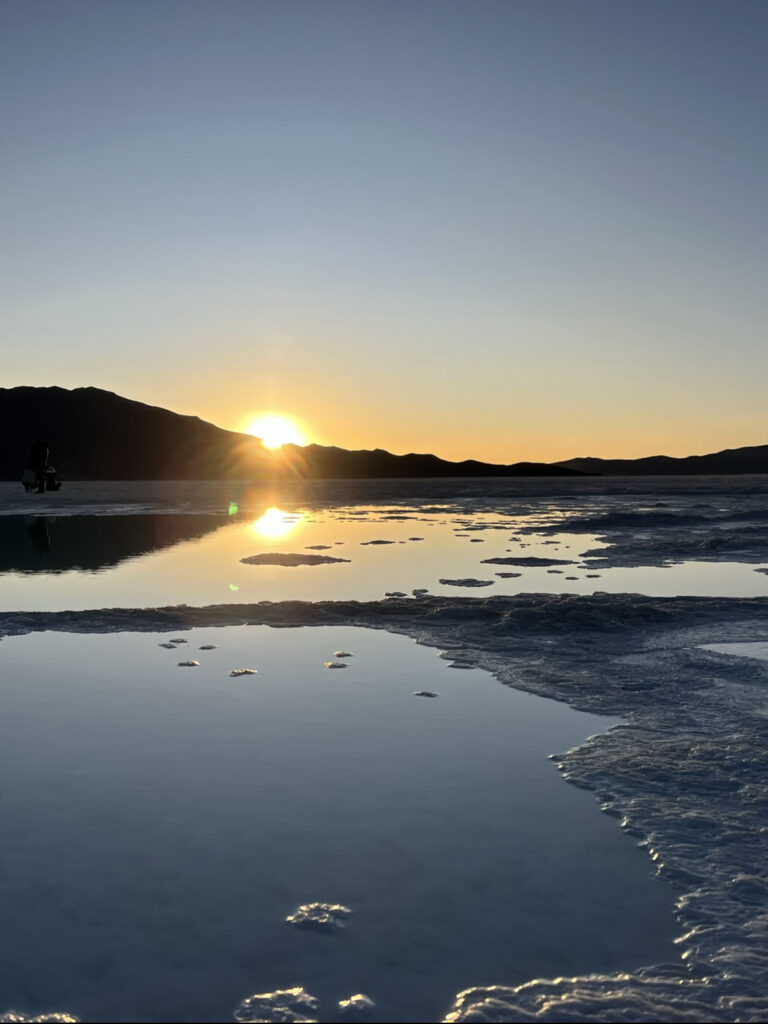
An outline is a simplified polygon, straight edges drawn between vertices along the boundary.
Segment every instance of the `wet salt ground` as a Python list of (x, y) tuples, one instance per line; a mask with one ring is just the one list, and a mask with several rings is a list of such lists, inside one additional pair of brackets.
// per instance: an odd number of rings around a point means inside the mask
[[(250, 520), (211, 516), (198, 537), (185, 537), (182, 528), (191, 517), (164, 515), (28, 518), (0, 516), (0, 548), (4, 531), (8, 536), (5, 560), (0, 559), (0, 610), (48, 610), (253, 602), (261, 600), (375, 600), (392, 593), (412, 594), (415, 590), (450, 596), (478, 587), (485, 593), (642, 593), (656, 595), (768, 596), (768, 575), (756, 570), (755, 548), (744, 561), (739, 555), (701, 549), (702, 558), (683, 559), (672, 564), (641, 564), (643, 551), (652, 549), (645, 522), (638, 537), (630, 526), (611, 540), (599, 538), (599, 533), (558, 531), (558, 514), (548, 507), (520, 515), (513, 510), (459, 514), (454, 506), (417, 508), (386, 506), (262, 509)], [(103, 541), (99, 559), (87, 560), (88, 531)], [(137, 525), (150, 523), (152, 541), (128, 542)], [(652, 563), (663, 557), (664, 534), (660, 530), (648, 560)], [(248, 564), (248, 560), (279, 562), (278, 555), (321, 564)], [(717, 522), (702, 535), (719, 540), (724, 530)], [(630, 557), (640, 564), (611, 565), (614, 550), (624, 562)], [(592, 504), (582, 519), (595, 520)], [(768, 561), (768, 543), (761, 554)]]
[[(0, 644), (0, 767), (12, 785), (2, 788), (0, 1009), (66, 1009), (88, 1020), (225, 1020), (249, 994), (302, 985), (321, 1000), (318, 1019), (333, 1020), (336, 1001), (363, 991), (378, 1004), (373, 1020), (439, 1020), (458, 989), (471, 984), (625, 968), (673, 958), (672, 890), (650, 877), (650, 861), (584, 791), (564, 785), (548, 758), (615, 722), (502, 687), (482, 671), (454, 671), (431, 650), (384, 632), (349, 628), (282, 629), (228, 627), (181, 632), (95, 635), (49, 634), (7, 637)], [(330, 936), (298, 931), (283, 923), (287, 914), (313, 900), (338, 902), (354, 910), (343, 931)], [(324, 668), (337, 652), (353, 653), (343, 673)], [(258, 675), (231, 678), (229, 672), (244, 665), (260, 669)], [(440, 693), (438, 701), (414, 697), (421, 688)], [(158, 645), (176, 638), (189, 640), (169, 650)], [(178, 667), (188, 657), (200, 661), (200, 667)]]
[(768, 660), (768, 642), (758, 642), (753, 642), (714, 644), (703, 645), (703, 649), (723, 654), (760, 660)]
[[(746, 659), (710, 654), (717, 661), (714, 682), (704, 661), (701, 674), (684, 650), (672, 657), (680, 643), (692, 642), (684, 623), (701, 615), (693, 599), (658, 608), (661, 617), (683, 628), (681, 636), (672, 635), (664, 670), (648, 669), (624, 693), (622, 679), (632, 661), (611, 660), (611, 634), (616, 627), (659, 621), (654, 611), (644, 617), (642, 598), (603, 595), (594, 599), (599, 605), (551, 602), (542, 596), (541, 611), (558, 643), (542, 638), (544, 659), (521, 679), (515, 670), (506, 681), (570, 700), (564, 680), (571, 673), (579, 706), (595, 709), (609, 707), (616, 713), (642, 717), (641, 739), (630, 729), (619, 730), (568, 755), (566, 776), (598, 790), (614, 811), (619, 807), (637, 836), (651, 835), (656, 863), (672, 879), (707, 879), (699, 891), (685, 894), (678, 913), (689, 928), (692, 908), (694, 924), (708, 918), (718, 922), (716, 929), (695, 929), (680, 940), (693, 975), (687, 975), (683, 965), (630, 975), (593, 975), (532, 984), (527, 977), (522, 989), (474, 989), (456, 998), (457, 1019), (506, 1020), (532, 1012), (554, 1021), (574, 1012), (579, 1019), (615, 1019), (619, 1015), (646, 1020), (666, 1019), (673, 1005), (686, 1019), (765, 1020), (759, 948), (762, 931), (752, 886), (747, 893), (745, 906), (733, 902), (735, 891), (729, 869), (756, 873), (752, 838), (762, 834), (759, 825), (742, 827), (755, 818), (750, 801), (761, 781), (758, 738), (741, 742), (760, 721), (755, 699), (760, 697)], [(532, 555), (531, 540), (540, 545), (538, 556), (558, 554), (552, 543), (565, 528), (574, 530), (577, 557), (587, 552), (602, 577), (588, 586), (610, 591), (604, 580), (615, 572), (626, 573), (627, 584), (614, 589), (653, 593), (764, 594), (754, 587), (767, 563), (766, 535), (765, 478), (727, 478), (644, 479), (605, 481), (409, 481), (330, 484), (337, 525), (374, 515), (385, 524), (386, 507), (340, 509), (337, 490), (351, 491), (350, 498), (359, 501), (361, 491), (376, 499), (383, 490), (397, 488), (400, 513), (416, 511), (430, 521), (433, 538), (452, 526), (455, 540), (487, 539), (473, 546), (478, 556), (499, 555), (487, 549), (488, 530), (474, 532), (477, 526), (517, 519), (521, 554)], [(122, 567), (96, 574), (77, 572), (54, 577), (42, 572), (26, 593), (39, 601), (39, 607), (93, 607), (110, 603), (126, 605), (129, 589), (111, 586), (126, 581), (121, 572)], [(702, 779), (688, 792), (690, 771), (681, 776), (680, 765), (690, 766), (687, 731), (701, 710), (704, 753), (711, 747), (714, 760), (741, 765), (739, 772), (749, 779), (744, 798), (721, 800), (721, 769), (715, 766), (711, 780)], [(190, 511), (202, 508), (211, 495), (198, 485), (152, 485), (148, 490), (157, 492), (141, 511), (152, 513), (162, 507), (166, 515), (153, 517), (166, 525), (183, 505)], [(757, 611), (740, 602), (721, 601), (716, 603), (715, 628), (698, 630), (697, 643), (706, 643), (712, 636), (746, 639), (764, 636), (764, 630), (730, 619)], [(554, 575), (542, 585), (535, 584), (548, 570), (527, 568), (535, 585), (517, 589), (546, 592), (546, 583), (558, 584), (565, 592), (584, 593), (581, 580), (567, 580), (567, 576), (580, 571), (566, 566), (561, 576)], [(702, 844), (697, 829), (699, 798), (707, 806), (713, 829), (722, 831), (729, 856), (721, 863), (719, 842)], [(496, 585), (479, 590), (431, 590), (464, 599), (464, 616), (474, 620), (470, 606), (483, 606), (488, 595), (500, 595)], [(595, 657), (577, 671), (569, 661), (576, 653), (560, 651), (572, 630), (577, 647), (594, 628), (588, 647)], [(180, 581), (192, 585), (205, 565), (197, 557), (202, 546), (194, 541), (183, 546), (189, 579), (181, 572)], [(494, 649), (504, 637), (491, 627), (494, 615), (480, 616), (489, 629), (476, 636), (470, 627), (471, 643)], [(71, 510), (90, 511), (93, 486), (79, 485), (83, 494), (72, 496)], [(478, 573), (444, 562), (435, 566), (445, 578), (470, 578)], [(386, 555), (407, 545), (369, 545), (371, 534), (360, 540), (361, 550)], [(72, 600), (82, 582), (100, 580), (90, 592), (95, 599), (82, 604)], [(108, 487), (97, 489), (102, 513), (119, 510)], [(138, 508), (133, 485), (119, 485), (126, 511)], [(417, 492), (431, 503), (416, 510), (405, 508), (404, 494)], [(135, 562), (152, 563), (160, 594), (171, 582), (159, 573), (156, 554)], [(645, 792), (648, 773), (657, 783), (655, 804), (648, 805)], [(407, 624), (402, 609), (394, 607), (389, 628), (398, 629)], [(737, 715), (731, 686), (732, 678), (747, 682), (739, 690), (741, 705)], [(224, 601), (259, 600), (252, 594), (238, 598), (234, 583)], [(147, 593), (147, 577), (144, 572), (130, 595)], [(514, 978), (508, 965), (504, 973), (497, 972), (493, 982), (510, 982)], [(384, 586), (393, 591), (403, 585), (385, 572)], [(454, 604), (439, 608), (459, 627)], [(260, 519), (267, 505), (255, 503), (247, 510)], [(216, 621), (238, 621), (237, 611), (212, 617)], [(519, 643), (512, 636), (509, 658), (516, 663)], [(104, 616), (95, 613), (87, 618), (99, 630)], [(19, 577), (10, 574), (0, 578), (15, 589)], [(383, 624), (387, 601), (374, 607)], [(711, 708), (725, 681), (724, 701)], [(635, 779), (636, 748), (643, 766)], [(648, 572), (657, 583), (646, 588), (644, 573)], [(114, 602), (99, 600), (111, 593), (122, 594)], [(10, 509), (0, 493), (0, 513)], [(696, 573), (695, 587), (682, 573)], [(448, 499), (441, 506), (435, 502), (438, 492)], [(164, 527), (162, 544), (173, 543)], [(728, 733), (727, 751), (722, 750), (723, 733)], [(493, 1000), (479, 1004), (483, 991)], [(456, 548), (446, 543), (445, 552), (456, 554)], [(693, 764), (701, 768), (707, 759), (697, 758)], [(369, 571), (389, 564), (381, 559)], [(735, 816), (739, 823), (735, 833), (730, 820)], [(608, 633), (598, 623), (611, 622)], [(552, 658), (567, 654), (553, 667)], [(303, 570), (281, 570), (297, 576)], [(57, 594), (51, 583), (62, 582)], [(208, 592), (207, 580), (198, 593)], [(347, 578), (354, 582), (366, 572)], [(205, 506), (215, 511), (220, 502)], [(421, 610), (414, 608), (414, 624)], [(709, 687), (704, 701), (700, 691)], [(724, 660), (734, 667), (725, 671)], [(9, 607), (24, 606), (12, 600)]]

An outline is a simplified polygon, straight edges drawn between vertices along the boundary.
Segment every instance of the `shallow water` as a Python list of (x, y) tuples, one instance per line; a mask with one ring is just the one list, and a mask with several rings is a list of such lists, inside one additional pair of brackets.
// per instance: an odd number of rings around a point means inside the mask
[[(438, 1019), (460, 987), (492, 984), (457, 995), (450, 1019), (668, 1019), (764, 1020), (768, 889), (759, 878), (765, 863), (765, 662), (768, 583), (768, 479), (753, 477), (331, 482), (255, 488), (223, 483), (68, 484), (60, 494), (28, 497), (0, 483), (0, 694), (6, 706), (0, 733), (7, 788), (3, 813), (9, 827), (0, 908), (6, 921), (0, 1009), (70, 1009), (86, 1019), (224, 1019), (249, 994), (302, 985), (322, 999), (315, 1016), (330, 1021), (335, 1001), (361, 989), (378, 1001), (377, 1019)], [(600, 814), (591, 794), (562, 784), (545, 757), (611, 724), (501, 687), (481, 672), (458, 672), (399, 637), (351, 628), (362, 623), (451, 647), (462, 663), (486, 667), (505, 683), (629, 721), (557, 760), (566, 778), (596, 791), (635, 839)], [(299, 904), (317, 899), (344, 902), (355, 911), (344, 931), (332, 936), (295, 932), (282, 922)], [(276, 553), (350, 558), (320, 565), (245, 564), (240, 559)], [(234, 628), (245, 620), (287, 626), (338, 621), (328, 645), (321, 629)], [(338, 647), (355, 652), (346, 669), (327, 671)], [(166, 629), (171, 621), (181, 633), (102, 634), (114, 629)], [(174, 651), (156, 646), (170, 637), (195, 639)], [(75, 633), (8, 636), (32, 629), (65, 629)], [(413, 697), (415, 690), (439, 690), (439, 700)], [(230, 678), (230, 670), (251, 666), (260, 673)], [(671, 887), (648, 880), (651, 863)], [(367, 604), (307, 604), (337, 599)]]
[[(640, 593), (656, 595), (768, 596), (768, 574), (753, 570), (768, 564), (768, 531), (765, 480), (759, 476), (714, 489), (713, 478), (674, 479), (665, 492), (655, 483), (654, 501), (606, 482), (604, 494), (561, 493), (564, 483), (535, 481), (537, 492), (503, 496), (512, 483), (491, 481), (464, 483), (458, 497), (415, 503), (407, 492), (426, 482), (399, 482), (406, 492), (396, 501), (380, 481), (378, 503), (371, 503), (372, 482), (362, 487), (356, 502), (351, 482), (326, 487), (323, 496), (285, 487), (281, 492), (244, 490), (234, 485), (157, 483), (146, 485), (72, 485), (73, 493), (42, 497), (42, 506), (0, 484), (0, 609), (44, 610), (256, 602), (262, 600), (375, 600), (392, 593), (410, 595), (416, 590), (447, 596), (467, 593), (467, 586), (502, 595), (525, 593)], [(276, 553), (338, 558), (344, 561), (315, 565), (246, 565), (241, 559)], [(47, 514), (19, 516), (20, 507)]]
[[(0, 1005), (30, 1011), (63, 1007), (87, 1020), (225, 1020), (249, 994), (301, 985), (321, 999), (320, 1020), (333, 1020), (335, 1002), (361, 990), (378, 1003), (373, 1020), (439, 1020), (458, 988), (484, 981), (632, 967), (673, 956), (672, 890), (652, 878), (649, 859), (600, 812), (592, 794), (564, 785), (547, 755), (566, 749), (616, 722), (499, 686), (486, 672), (454, 670), (433, 651), (386, 632), (345, 627), (275, 630), (264, 627), (233, 627), (166, 633), (83, 635), (45, 633), (2, 640), (0, 766), (12, 786), (3, 787)], [(354, 911), (343, 932), (331, 936), (294, 930), (283, 921), (298, 905), (315, 900), (341, 902)], [(323, 667), (338, 649), (352, 653), (343, 672)], [(256, 676), (229, 677), (239, 667), (259, 668)], [(171, 638), (188, 640), (171, 650), (158, 646)], [(412, 695), (422, 689), (440, 692), (437, 700)]]

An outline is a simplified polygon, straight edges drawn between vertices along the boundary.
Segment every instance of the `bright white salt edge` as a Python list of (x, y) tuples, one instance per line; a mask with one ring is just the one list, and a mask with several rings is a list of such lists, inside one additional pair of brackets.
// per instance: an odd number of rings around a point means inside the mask
[(300, 905), (294, 912), (286, 917), (286, 923), (301, 928), (330, 933), (337, 932), (344, 928), (346, 919), (352, 912), (349, 908), (339, 904), (332, 904), (321, 902), (314, 902), (309, 904)]
[(340, 1011), (348, 1017), (353, 1017), (353, 1015), (368, 1015), (375, 1007), (375, 1002), (365, 994), (357, 993), (339, 1001), (338, 1006)]
[(0, 1024), (79, 1024), (79, 1018), (64, 1012), (53, 1012), (30, 1015), (12, 1010), (4, 1013), (0, 1014)]
[(273, 1022), (277, 1024), (303, 1022), (307, 1024), (314, 1024), (318, 1000), (299, 986), (288, 989), (255, 994), (245, 999), (235, 1011), (234, 1019), (239, 1022)]

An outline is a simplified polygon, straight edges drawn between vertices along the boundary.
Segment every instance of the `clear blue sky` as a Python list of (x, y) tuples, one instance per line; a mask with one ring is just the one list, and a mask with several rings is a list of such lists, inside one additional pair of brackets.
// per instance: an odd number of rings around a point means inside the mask
[(0, 6), (2, 384), (95, 385), (235, 428), (266, 409), (294, 414), (323, 443), (499, 460), (701, 452), (768, 441), (767, 344), (768, 3), (757, 0), (248, 0), (5, 0)]

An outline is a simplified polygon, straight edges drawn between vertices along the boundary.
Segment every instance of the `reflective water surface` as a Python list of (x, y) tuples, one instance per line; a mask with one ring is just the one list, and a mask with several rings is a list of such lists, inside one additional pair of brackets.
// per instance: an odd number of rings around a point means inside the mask
[[(598, 808), (591, 794), (564, 784), (546, 757), (616, 723), (502, 687), (480, 671), (458, 671), (404, 638), (350, 627), (276, 630), (232, 626), (178, 633), (6, 635), (0, 643), (0, 763), (6, 783), (0, 796), (4, 835), (0, 850), (0, 1011), (65, 1009), (87, 1020), (224, 1020), (250, 994), (301, 985), (322, 999), (317, 1018), (334, 1021), (337, 1001), (363, 991), (378, 1003), (373, 1020), (437, 1020), (463, 986), (624, 969), (675, 959), (672, 889), (650, 878), (651, 861)], [(768, 481), (763, 477), (736, 478), (330, 482), (275, 487), (217, 483), (67, 484), (57, 495), (23, 496), (16, 484), (0, 484), (0, 611), (127, 608), (301, 600), (379, 600), (386, 595), (457, 597), (540, 593), (768, 596)], [(317, 900), (343, 904), (354, 913), (333, 936), (295, 930), (284, 921), (299, 905)], [(301, 564), (309, 556), (342, 560)]]
[[(469, 984), (635, 966), (673, 957), (672, 889), (652, 878), (650, 860), (599, 809), (593, 795), (564, 784), (546, 754), (566, 749), (615, 723), (500, 686), (484, 672), (453, 670), (431, 650), (387, 633), (361, 629), (232, 627), (182, 633), (87, 635), (42, 633), (0, 642), (0, 770), (8, 783), (2, 790), (0, 1006), (30, 1011), (63, 1007), (87, 1020), (225, 1020), (249, 994), (301, 985), (322, 999), (320, 1020), (335, 1020), (334, 1004), (356, 991), (375, 999), (377, 1020), (439, 1020), (457, 990)], [(316, 900), (343, 903), (353, 911), (343, 931), (330, 935), (295, 930), (283, 921), (298, 905)], [(324, 668), (338, 650), (350, 654), (342, 671)], [(231, 677), (232, 668), (255, 667), (259, 674)], [(436, 700), (413, 696), (420, 689), (440, 693)], [(172, 639), (186, 639), (171, 650), (158, 645)]]
[[(724, 478), (675, 479), (665, 490), (655, 481), (640, 481), (657, 492), (639, 494), (625, 483), (603, 482), (604, 493), (574, 492), (572, 481), (530, 481), (503, 481), (457, 482), (458, 495), (449, 498), (448, 481), (397, 482), (407, 493), (395, 499), (380, 481), (377, 502), (374, 484), (353, 482), (272, 491), (218, 483), (78, 484), (60, 495), (20, 496), (9, 484), (0, 487), (0, 609), (45, 610), (251, 602), (263, 600), (378, 599), (389, 593), (479, 594), (633, 592), (662, 596), (680, 595), (761, 596), (768, 594), (768, 575), (753, 570), (768, 564), (768, 504), (765, 478)], [(317, 565), (252, 565), (241, 560), (260, 554), (318, 554), (345, 560)], [(429, 483), (442, 492), (432, 499), (407, 494)]]

